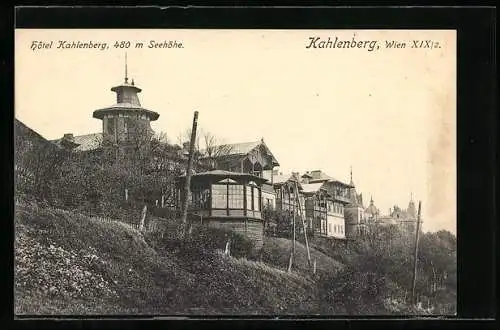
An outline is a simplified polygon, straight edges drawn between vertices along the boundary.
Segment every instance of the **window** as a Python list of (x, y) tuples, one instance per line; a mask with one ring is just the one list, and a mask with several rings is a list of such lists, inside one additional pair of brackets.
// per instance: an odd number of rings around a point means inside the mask
[(247, 206), (247, 210), (252, 210), (252, 187), (250, 186), (246, 186), (246, 194)]
[(328, 227), (328, 232), (331, 232), (332, 230), (332, 226), (330, 223)]
[(212, 208), (217, 208), (221, 209), (223, 208), (227, 208), (227, 185), (223, 184), (213, 184), (212, 187)]
[(228, 185), (228, 198), (229, 208), (234, 209), (243, 209), (244, 207), (243, 203), (244, 199), (243, 190), (243, 186), (241, 185)]
[(195, 209), (207, 209), (208, 207), (209, 193), (209, 189), (197, 187), (192, 188), (192, 207)]
[(254, 202), (253, 209), (257, 211), (260, 211), (260, 205), (259, 200), (260, 202), (259, 195), (259, 191), (258, 187), (253, 187), (253, 200)]

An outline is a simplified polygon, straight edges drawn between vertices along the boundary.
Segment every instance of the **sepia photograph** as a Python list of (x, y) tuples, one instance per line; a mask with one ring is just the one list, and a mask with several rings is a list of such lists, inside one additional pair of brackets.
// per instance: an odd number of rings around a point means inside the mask
[(456, 135), (457, 35), (455, 30), (89, 29), (15, 29), (14, 196), (14, 312), (16, 316), (93, 316), (97, 315), (172, 316), (406, 316), (457, 316), (457, 234)]

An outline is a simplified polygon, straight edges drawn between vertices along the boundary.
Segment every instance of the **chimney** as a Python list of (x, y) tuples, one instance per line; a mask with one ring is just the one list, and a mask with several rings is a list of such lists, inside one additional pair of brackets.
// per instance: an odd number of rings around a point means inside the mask
[(63, 135), (63, 139), (65, 140), (72, 141), (74, 140), (74, 137), (73, 133), (67, 133)]

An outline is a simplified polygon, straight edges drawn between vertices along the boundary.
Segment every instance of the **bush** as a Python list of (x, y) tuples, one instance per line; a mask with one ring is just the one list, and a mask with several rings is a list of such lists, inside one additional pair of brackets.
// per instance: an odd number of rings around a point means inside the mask
[(387, 277), (378, 273), (367, 271), (360, 271), (354, 267), (348, 267), (333, 276), (324, 276), (317, 282), (322, 296), (320, 299), (324, 302), (327, 309), (335, 308), (337, 312), (350, 315), (369, 315), (392, 314), (397, 313), (398, 309), (387, 307), (387, 301), (392, 300), (398, 302), (402, 302), (403, 298), (403, 292), (398, 285)]
[(155, 246), (180, 254), (184, 257), (198, 259), (206, 257), (213, 254), (218, 250), (225, 250), (226, 244), (230, 239), (230, 254), (235, 257), (256, 258), (255, 245), (253, 241), (243, 235), (227, 229), (215, 228), (211, 228), (200, 225), (194, 225), (192, 233), (183, 239), (173, 235), (165, 238), (156, 238), (160, 240)]

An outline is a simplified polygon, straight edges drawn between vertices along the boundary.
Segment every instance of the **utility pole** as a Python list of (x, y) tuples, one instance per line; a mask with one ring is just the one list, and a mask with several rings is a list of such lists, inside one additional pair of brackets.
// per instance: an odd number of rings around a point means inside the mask
[(190, 143), (187, 168), (184, 189), (184, 193), (182, 206), (181, 227), (181, 237), (184, 238), (187, 225), (188, 198), (190, 190), (191, 175), (193, 164), (193, 158), (196, 135), (198, 116), (198, 111), (194, 111), (194, 115)]
[(302, 213), (302, 209), (299, 196), (298, 193), (298, 185), (296, 181), (295, 183), (295, 189), (297, 193), (296, 196), (296, 201), (298, 206), (299, 212), (300, 216), (301, 214), (302, 223), (305, 239), (307, 253), (308, 261), (308, 266), (311, 267), (311, 259), (309, 247), (308, 242), (307, 232), (305, 222), (304, 216), (303, 218)]
[(416, 305), (415, 292), (416, 283), (417, 269), (418, 249), (419, 237), (420, 229), (421, 207), (421, 201), (419, 201), (418, 210), (417, 220), (416, 233), (415, 241), (414, 260), (414, 264), (413, 273), (412, 284), (411, 301), (411, 305), (415, 306)]
[[(290, 272), (293, 264), (293, 260), (295, 255), (296, 242), (295, 241), (295, 202), (292, 210), (293, 214), (292, 217), (293, 225), (292, 223), (293, 229), (293, 237), (292, 250), (290, 256), (288, 270), (288, 272)], [(290, 200), (290, 187), (288, 186), (287, 188), (289, 196), (289, 202)]]
[[(297, 207), (296, 206), (296, 202), (294, 198), (293, 209), (292, 207), (293, 213), (293, 254), (295, 257), (296, 243), (296, 211)], [(296, 192), (294, 188), (293, 190), (295, 195), (296, 195)]]

